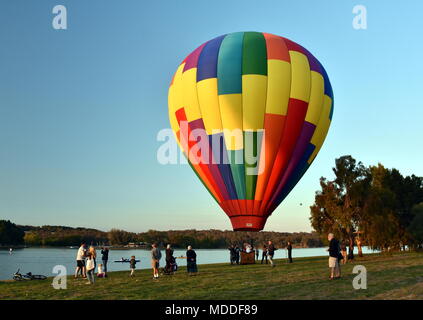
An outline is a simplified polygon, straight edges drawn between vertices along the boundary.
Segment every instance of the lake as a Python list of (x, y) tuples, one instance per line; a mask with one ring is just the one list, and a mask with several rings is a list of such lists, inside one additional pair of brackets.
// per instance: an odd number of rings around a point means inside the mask
[[(68, 274), (73, 274), (76, 266), (76, 260), (77, 248), (24, 248), (22, 249), (15, 249), (10, 255), (8, 250), (0, 250), (0, 280), (4, 280), (11, 279), (13, 274), (19, 267), (21, 273), (31, 272), (34, 274), (42, 274), (48, 276), (55, 276), (52, 272), (53, 267), (57, 265), (65, 265)], [(136, 269), (146, 269), (151, 268), (150, 259), (150, 251), (143, 249), (114, 250), (110, 249), (109, 256), (108, 271), (114, 271), (129, 270), (129, 263), (116, 263), (112, 261), (123, 258), (129, 258), (133, 255), (142, 261), (137, 263)], [(226, 249), (196, 249), (198, 265), (204, 264), (229, 262), (229, 251)], [(300, 257), (327, 256), (326, 248), (294, 248), (292, 254), (294, 259)], [(278, 259), (282, 258), (286, 258), (286, 250), (280, 249), (275, 252), (274, 258)], [(174, 253), (175, 258), (185, 254), (186, 250), (180, 250), (176, 249)], [(177, 263), (179, 267), (186, 266), (186, 260), (182, 259), (177, 259)], [(364, 247), (362, 253), (374, 253), (371, 249)], [(162, 250), (161, 266), (165, 265), (164, 255), (164, 250)], [(101, 263), (101, 255), (98, 249), (98, 253), (97, 263)]]

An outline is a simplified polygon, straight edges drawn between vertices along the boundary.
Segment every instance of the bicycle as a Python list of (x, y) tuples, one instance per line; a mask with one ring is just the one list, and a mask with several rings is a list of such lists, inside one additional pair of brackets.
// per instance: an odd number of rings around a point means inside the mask
[(20, 269), (18, 269), (17, 272), (15, 272), (13, 276), (13, 280), (18, 281), (38, 280), (46, 280), (47, 278), (46, 276), (42, 275), (34, 275), (30, 272), (23, 274), (19, 273)]

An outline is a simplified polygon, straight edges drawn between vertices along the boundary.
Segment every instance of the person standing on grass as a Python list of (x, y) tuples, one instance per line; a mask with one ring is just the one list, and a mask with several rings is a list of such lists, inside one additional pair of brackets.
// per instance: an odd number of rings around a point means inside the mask
[(165, 269), (167, 273), (172, 274), (174, 270), (173, 271), (173, 267), (175, 260), (175, 259), (173, 256), (174, 250), (172, 249), (170, 244), (168, 244), (166, 250), (166, 264)]
[(130, 263), (130, 269), (131, 271), (130, 276), (133, 277), (134, 275), (136, 263), (135, 256), (131, 256)]
[(235, 247), (235, 260), (236, 264), (239, 264), (240, 262), (240, 254), (241, 250), (237, 244)]
[(288, 259), (289, 263), (292, 263), (293, 262), (292, 257), (292, 245), (290, 241), (288, 241), (287, 245)]
[(259, 260), (259, 250), (257, 247), (255, 250), (256, 260)]
[(276, 249), (273, 244), (272, 241), (269, 240), (268, 243), (267, 251), (267, 255), (272, 267), (275, 267), (275, 265), (273, 261), (273, 259), (274, 253)]
[(235, 248), (233, 244), (228, 248), (228, 249), (230, 253), (230, 264), (232, 265), (234, 264), (236, 260), (235, 256), (236, 256), (235, 252)]
[(151, 257), (153, 272), (153, 279), (158, 279), (159, 277), (159, 264), (161, 257), (161, 252), (157, 246), (156, 242), (152, 244)]
[(96, 250), (94, 245), (92, 241), (91, 244), (89, 248), (89, 253), (91, 253), (91, 255), (94, 261), (94, 265), (96, 268)]
[(340, 252), (339, 241), (335, 238), (333, 233), (329, 233), (328, 235), (329, 247), (327, 250), (329, 253), (329, 260), (330, 276), (330, 280), (339, 279), (341, 276), (341, 272), (340, 268), (339, 261)]
[(87, 258), (86, 263), (87, 277), (89, 281), (88, 280), (87, 284), (94, 284), (95, 280), (94, 273), (95, 267), (94, 263), (94, 259), (93, 254), (89, 252)]
[(77, 278), (79, 273), (81, 274), (84, 279), (86, 277), (85, 258), (86, 254), (85, 243), (83, 242), (82, 241), (81, 245), (78, 250), (76, 258), (77, 266), (75, 272), (75, 278)]
[(188, 246), (187, 249), (186, 255), (187, 261), (187, 271), (190, 276), (195, 275), (196, 275), (197, 271), (198, 271), (197, 267), (196, 258), (197, 257), (196, 253), (192, 248), (192, 246)]
[(102, 256), (103, 270), (106, 277), (107, 275), (107, 265), (108, 261), (109, 249), (107, 247), (103, 247), (101, 251)]
[(266, 264), (268, 264), (267, 251), (267, 245), (265, 244), (264, 243), (262, 251), (262, 255), (261, 264), (263, 264), (264, 259), (266, 260)]
[(347, 262), (347, 248), (345, 242), (341, 242), (340, 249), (341, 247), (342, 260), (342, 264), (346, 264)]

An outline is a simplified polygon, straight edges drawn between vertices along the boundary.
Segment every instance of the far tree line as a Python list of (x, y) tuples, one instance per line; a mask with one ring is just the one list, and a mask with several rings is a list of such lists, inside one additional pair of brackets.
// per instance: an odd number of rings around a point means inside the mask
[(354, 245), (358, 246), (358, 254), (362, 255), (361, 246), (365, 245), (383, 251), (414, 249), (422, 248), (423, 244), (423, 178), (414, 175), (404, 176), (396, 169), (389, 169), (380, 164), (373, 166), (365, 166), (350, 156), (344, 156), (335, 160), (335, 166), (333, 170), (335, 178), (331, 180), (321, 177), (320, 182), (321, 190), (317, 191), (315, 197), (315, 202), (311, 208), (311, 224), (314, 230), (323, 236), (330, 232), (334, 233), (337, 238), (345, 242), (349, 250), (349, 256), (353, 256)]
[(189, 244), (196, 248), (226, 248), (232, 244), (241, 244), (247, 241), (251, 243), (255, 246), (261, 247), (265, 241), (271, 239), (276, 243), (282, 245), (289, 241), (291, 241), (295, 247), (321, 247), (323, 244), (318, 234), (305, 232), (291, 233), (269, 232), (239, 232), (215, 230), (178, 230), (162, 231), (150, 230), (146, 232), (136, 233), (118, 229), (113, 229), (107, 232), (85, 228), (76, 228), (61, 226), (44, 226), (40, 227), (28, 226), (18, 226), (8, 221), (2, 220), (0, 223), (0, 230), (2, 230), (2, 226), (8, 226), (14, 233), (6, 238), (1, 235), (8, 233), (0, 233), (0, 245), (56, 246), (77, 246), (82, 242), (98, 245), (103, 245), (124, 246), (130, 243), (137, 244), (150, 244), (155, 242), (162, 246), (170, 243), (176, 248), (186, 248)]

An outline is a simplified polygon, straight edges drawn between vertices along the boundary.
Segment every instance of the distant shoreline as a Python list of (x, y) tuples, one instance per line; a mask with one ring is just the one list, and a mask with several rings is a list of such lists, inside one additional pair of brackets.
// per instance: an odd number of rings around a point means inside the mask
[[(43, 249), (41, 248), (50, 249), (54, 248), (61, 249), (78, 249), (80, 246), (41, 246), (19, 245), (20, 246), (14, 245), (1, 245), (0, 250), (8, 250), (11, 248), (15, 250), (31, 248), (38, 248)], [(150, 246), (129, 247), (121, 246), (109, 246), (95, 246), (96, 249), (100, 249), (106, 247), (112, 250), (132, 250), (136, 249), (143, 250), (150, 250)], [(293, 249), (311, 249), (326, 248), (325, 246), (311, 247), (293, 246)], [(229, 249), (224, 247), (208, 248), (203, 248), (199, 247), (194, 249), (205, 250), (224, 250)], [(187, 248), (181, 247), (173, 247), (173, 249), (179, 250), (183, 250)], [(287, 249), (284, 247), (278, 247), (278, 249)], [(260, 247), (257, 249), (262, 250), (262, 248)], [(165, 249), (164, 247), (160, 249)]]

